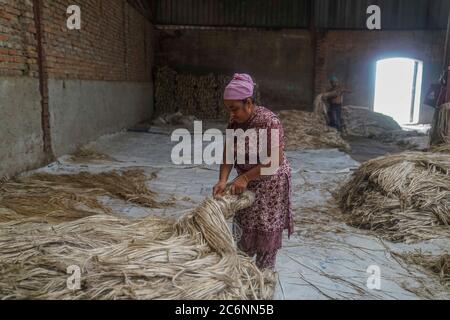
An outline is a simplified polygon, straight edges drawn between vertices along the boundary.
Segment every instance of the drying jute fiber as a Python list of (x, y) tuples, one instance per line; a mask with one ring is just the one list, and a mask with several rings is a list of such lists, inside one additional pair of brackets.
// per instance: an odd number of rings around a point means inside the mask
[(0, 214), (0, 221), (15, 219), (16, 216), (31, 217), (49, 222), (56, 221), (77, 219), (96, 214), (111, 214), (111, 209), (100, 202), (98, 197), (103, 196), (120, 199), (130, 203), (149, 208), (165, 208), (174, 204), (171, 199), (162, 202), (155, 200), (156, 194), (147, 188), (146, 182), (156, 177), (155, 172), (148, 176), (141, 170), (134, 170), (102, 172), (97, 174), (86, 172), (74, 174), (60, 174), (36, 173), (29, 176), (13, 178), (0, 183), (0, 208), (7, 209), (8, 214)]
[(310, 112), (294, 110), (287, 110), (279, 112), (278, 115), (283, 125), (286, 138), (286, 146), (288, 150), (305, 149), (336, 148), (340, 149), (342, 151), (349, 151), (351, 146), (344, 140), (342, 138), (339, 132), (334, 128), (327, 126), (327, 122), (325, 112), (326, 107), (322, 99), (322, 95), (319, 95), (316, 99), (314, 105), (315, 112)]
[(445, 144), (434, 146), (433, 145), (430, 149), (431, 152), (435, 152), (444, 153), (450, 154), (450, 143), (446, 144)]
[[(254, 195), (249, 191), (238, 197), (227, 193), (220, 199), (208, 198), (199, 206), (177, 220), (152, 216), (134, 220), (121, 217), (94, 200), (99, 194), (122, 198), (140, 205), (153, 205), (149, 197), (153, 195), (142, 186), (142, 172), (128, 172), (128, 190), (113, 191), (112, 181), (123, 178), (124, 173), (113, 172), (100, 174), (105, 183), (92, 182), (91, 188), (82, 193), (79, 186), (85, 184), (84, 179), (96, 180), (96, 175), (54, 175), (42, 174), (6, 181), (0, 185), (0, 262), (0, 299), (271, 299), (274, 291), (274, 273), (259, 270), (251, 259), (237, 250), (227, 219), (231, 218), (237, 210), (250, 206), (254, 200)], [(80, 287), (68, 271), (80, 269)], [(27, 206), (27, 196), (37, 197)]]
[(404, 254), (396, 254), (407, 262), (418, 265), (424, 268), (435, 275), (439, 276), (441, 283), (449, 289), (450, 289), (450, 254), (446, 253), (441, 255), (435, 255), (428, 253), (423, 253), (420, 251)]
[(384, 238), (396, 242), (405, 242), (410, 243), (437, 238), (450, 236), (450, 158), (447, 154), (439, 153), (408, 152), (395, 155), (387, 156), (371, 160), (361, 165), (351, 178), (336, 195), (340, 205), (346, 215), (346, 220), (350, 225), (375, 231)]

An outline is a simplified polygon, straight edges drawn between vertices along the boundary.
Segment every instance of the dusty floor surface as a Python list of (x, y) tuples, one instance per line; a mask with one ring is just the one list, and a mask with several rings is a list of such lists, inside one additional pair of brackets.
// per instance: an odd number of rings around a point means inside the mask
[(352, 158), (361, 163), (369, 160), (375, 158), (389, 154), (399, 153), (405, 151), (421, 151), (428, 148), (428, 136), (423, 136), (413, 137), (409, 139), (410, 143), (413, 143), (413, 146), (405, 147), (398, 144), (394, 142), (388, 143), (382, 142), (375, 139), (366, 138), (362, 137), (346, 136), (344, 139), (348, 142), (351, 148), (349, 154)]
[[(278, 282), (274, 299), (419, 299), (423, 298), (450, 299), (450, 294), (439, 282), (438, 278), (415, 266), (407, 265), (390, 253), (394, 252), (406, 252), (421, 248), (438, 253), (450, 247), (449, 239), (436, 240), (414, 245), (393, 244), (381, 240), (372, 233), (346, 226), (341, 220), (342, 215), (333, 205), (330, 191), (335, 189), (360, 165), (348, 155), (333, 149), (328, 150), (296, 151), (287, 153), (293, 172), (293, 201), (296, 223), (295, 233), (289, 240), (285, 236), (283, 249), (279, 253), (277, 262)], [(140, 217), (151, 214), (163, 216), (179, 216), (188, 211), (212, 193), (211, 189), (218, 178), (218, 166), (194, 165), (173, 165), (170, 157), (172, 149), (176, 142), (170, 142), (170, 136), (164, 131), (154, 133), (125, 132), (103, 137), (88, 146), (113, 157), (118, 161), (96, 161), (84, 163), (75, 163), (70, 161), (68, 156), (62, 157), (56, 162), (39, 170), (57, 173), (72, 173), (81, 171), (100, 172), (114, 169), (141, 168), (147, 173), (156, 172), (158, 178), (149, 182), (150, 188), (158, 193), (161, 200), (172, 197), (176, 198), (176, 205), (170, 208), (152, 210), (116, 200), (102, 199), (117, 211), (128, 217)], [(368, 289), (367, 285), (370, 274), (366, 272), (370, 267), (380, 271), (380, 289)]]

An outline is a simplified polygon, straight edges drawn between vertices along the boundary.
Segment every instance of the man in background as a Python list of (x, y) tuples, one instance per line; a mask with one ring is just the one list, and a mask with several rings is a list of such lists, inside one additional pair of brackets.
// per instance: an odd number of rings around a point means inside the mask
[(328, 105), (328, 112), (329, 126), (336, 128), (340, 132), (342, 131), (341, 118), (342, 110), (344, 95), (346, 93), (350, 93), (351, 91), (346, 89), (341, 86), (337, 77), (333, 75), (330, 78), (330, 84), (331, 86), (326, 93), (323, 94), (323, 98)]

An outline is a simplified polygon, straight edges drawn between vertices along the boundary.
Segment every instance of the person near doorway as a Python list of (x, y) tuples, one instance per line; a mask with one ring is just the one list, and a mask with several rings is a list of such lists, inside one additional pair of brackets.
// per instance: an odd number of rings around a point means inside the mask
[(334, 74), (329, 79), (331, 87), (323, 95), (325, 101), (328, 105), (328, 118), (329, 122), (328, 125), (335, 128), (341, 132), (342, 130), (342, 122), (341, 118), (342, 110), (344, 95), (346, 93), (350, 93), (351, 91), (346, 89), (339, 84), (339, 80)]

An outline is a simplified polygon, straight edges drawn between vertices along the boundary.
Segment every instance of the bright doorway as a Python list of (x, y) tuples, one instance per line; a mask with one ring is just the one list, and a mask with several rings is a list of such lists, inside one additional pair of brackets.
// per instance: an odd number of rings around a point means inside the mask
[(418, 123), (421, 104), (421, 95), (423, 68), (423, 63), (417, 60), (405, 58), (391, 58), (377, 61), (376, 72), (375, 97), (374, 104), (374, 111), (390, 116), (401, 125)]

